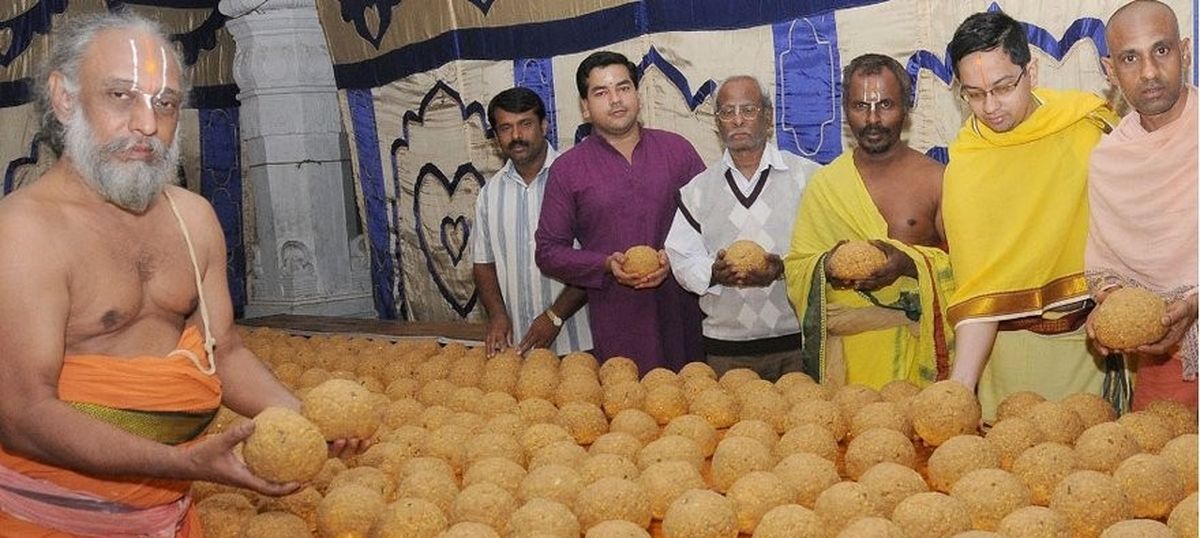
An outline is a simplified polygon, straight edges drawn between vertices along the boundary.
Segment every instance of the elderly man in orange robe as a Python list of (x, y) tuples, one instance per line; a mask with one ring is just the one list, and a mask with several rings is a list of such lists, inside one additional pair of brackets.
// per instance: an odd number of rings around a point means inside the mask
[[(204, 440), (195, 440), (222, 404), (248, 417), (271, 405), (298, 409), (300, 403), (242, 343), (235, 328), (227, 284), (223, 234), (210, 205), (202, 197), (170, 184), (178, 164), (178, 118), (187, 91), (175, 51), (155, 24), (134, 14), (104, 14), (73, 20), (52, 35), (46, 74), (38, 80), (37, 96), (43, 136), (59, 158), (37, 181), (0, 200), (0, 298), (0, 449), (0, 536), (196, 536), (199, 526), (187, 492), (192, 480), (219, 482), (277, 496), (291, 492), (299, 485), (270, 483), (251, 474), (232, 449), (254, 431), (250, 421)], [(357, 441), (340, 440), (330, 449), (336, 453), (360, 446)]]

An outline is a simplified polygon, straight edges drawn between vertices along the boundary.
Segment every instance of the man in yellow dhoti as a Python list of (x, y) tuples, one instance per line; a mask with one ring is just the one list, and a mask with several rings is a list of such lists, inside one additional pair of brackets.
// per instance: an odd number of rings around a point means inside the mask
[[(804, 339), (802, 353), (806, 371), (817, 375), (823, 383), (852, 383), (877, 388), (901, 378), (922, 385), (948, 376), (951, 331), (943, 312), (953, 285), (938, 218), (943, 166), (903, 143), (899, 136), (911, 105), (911, 82), (901, 65), (889, 57), (870, 53), (855, 59), (844, 69), (842, 105), (858, 145), (815, 174), (802, 199), (785, 268), (789, 297), (799, 315)], [(887, 265), (869, 278), (853, 282), (839, 281), (828, 274), (827, 259), (845, 240), (870, 240), (888, 255)]]
[(1053, 400), (1074, 392), (1098, 393), (1103, 382), (1103, 361), (1089, 351), (1081, 325), (1090, 307), (1089, 294), (1083, 275), (1083, 254), (1088, 224), (1086, 185), (1088, 156), (1104, 132), (1109, 132), (1116, 117), (1099, 96), (1082, 92), (1035, 89), (1038, 71), (1021, 24), (1001, 12), (973, 14), (960, 25), (948, 48), (964, 98), (973, 113), (950, 147), (942, 209), (957, 288), (947, 312), (956, 330), (956, 357), (951, 377), (978, 391), (985, 421), (991, 419), (999, 402), (1011, 392), (1029, 390)]

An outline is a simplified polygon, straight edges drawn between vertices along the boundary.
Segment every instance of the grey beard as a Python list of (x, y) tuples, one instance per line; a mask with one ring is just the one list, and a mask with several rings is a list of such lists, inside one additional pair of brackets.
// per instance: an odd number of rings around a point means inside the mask
[(148, 137), (145, 143), (150, 145), (154, 155), (147, 161), (119, 162), (113, 156), (134, 146), (138, 142), (131, 136), (119, 137), (102, 146), (96, 145), (93, 131), (80, 107), (76, 107), (71, 119), (65, 126), (64, 154), (69, 157), (82, 177), (108, 201), (126, 210), (137, 213), (144, 213), (155, 197), (173, 180), (179, 159), (178, 135), (168, 148), (158, 138)]

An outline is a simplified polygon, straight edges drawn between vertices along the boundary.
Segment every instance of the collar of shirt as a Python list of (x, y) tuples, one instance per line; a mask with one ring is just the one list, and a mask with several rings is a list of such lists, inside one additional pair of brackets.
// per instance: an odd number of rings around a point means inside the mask
[(526, 184), (524, 179), (516, 169), (512, 160), (508, 159), (501, 169), (502, 176), (507, 180), (514, 181), (523, 187), (527, 188), (532, 186), (540, 181), (544, 181), (548, 176), (548, 170), (559, 154), (556, 150), (553, 145), (547, 144), (547, 152), (545, 161), (542, 167), (532, 182)]
[(757, 168), (751, 178), (746, 178), (735, 165), (729, 151), (725, 150), (722, 158), (722, 162), (726, 169), (730, 170), (733, 176), (743, 189), (753, 188), (756, 183), (761, 172), (769, 166), (774, 170), (784, 171), (789, 169), (776, 145), (768, 143), (765, 147), (761, 158)]

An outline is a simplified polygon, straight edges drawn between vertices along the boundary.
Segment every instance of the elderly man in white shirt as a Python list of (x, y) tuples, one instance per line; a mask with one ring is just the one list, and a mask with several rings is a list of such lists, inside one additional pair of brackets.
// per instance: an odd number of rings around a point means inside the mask
[[(760, 83), (751, 76), (735, 76), (723, 81), (716, 94), (717, 128), (726, 149), (722, 157), (680, 190), (679, 206), (665, 245), (674, 275), (683, 287), (700, 296), (700, 305), (706, 316), (703, 327), (706, 360), (719, 375), (733, 368), (750, 368), (764, 379), (775, 380), (787, 372), (802, 371), (800, 327), (783, 283), (783, 265), (780, 255), (787, 250), (804, 185), (819, 164), (778, 150), (771, 142), (772, 106)], [(725, 259), (725, 249), (736, 240), (752, 240), (767, 251), (767, 263), (762, 268), (737, 272)]]

